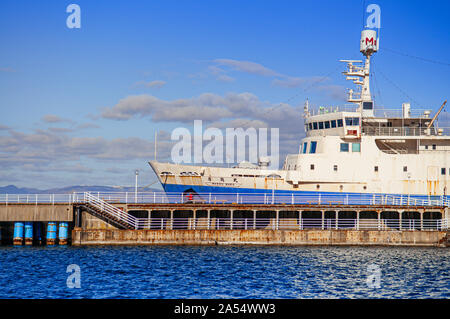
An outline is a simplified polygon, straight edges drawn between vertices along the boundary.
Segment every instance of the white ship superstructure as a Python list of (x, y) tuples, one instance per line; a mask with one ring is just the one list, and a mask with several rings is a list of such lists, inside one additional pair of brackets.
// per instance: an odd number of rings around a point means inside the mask
[(233, 168), (174, 164), (154, 162), (150, 163), (166, 192), (215, 193), (275, 193), (347, 194), (355, 198), (380, 194), (405, 195), (417, 198), (427, 198), (447, 195), (447, 187), (450, 177), (450, 164), (448, 157), (450, 150), (450, 138), (446, 129), (439, 129), (436, 125), (436, 119), (446, 102), (431, 119), (431, 111), (412, 112), (409, 103), (403, 103), (401, 111), (395, 112), (375, 109), (370, 90), (370, 56), (378, 50), (379, 41), (375, 30), (363, 30), (361, 36), (360, 50), (366, 61), (348, 60), (340, 60), (346, 63), (347, 69), (343, 74), (359, 88), (348, 92), (348, 101), (352, 106), (310, 109), (308, 100), (305, 104), (304, 125), (307, 134), (300, 142), (298, 154), (288, 155), (281, 170), (267, 170), (267, 161), (261, 160), (258, 164), (242, 163)]

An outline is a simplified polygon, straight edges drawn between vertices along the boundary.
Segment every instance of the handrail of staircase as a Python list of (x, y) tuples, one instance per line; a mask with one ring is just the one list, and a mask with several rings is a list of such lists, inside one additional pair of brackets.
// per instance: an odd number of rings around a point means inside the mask
[(93, 195), (88, 192), (84, 192), (84, 202), (92, 204), (95, 207), (119, 219), (120, 220), (125, 222), (130, 225), (134, 228), (136, 228), (138, 222), (137, 218), (124, 211)]

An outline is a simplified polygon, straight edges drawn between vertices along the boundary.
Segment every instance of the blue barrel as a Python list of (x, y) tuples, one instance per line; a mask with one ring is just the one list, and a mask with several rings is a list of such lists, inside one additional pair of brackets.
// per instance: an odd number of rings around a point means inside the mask
[(56, 243), (56, 234), (57, 226), (55, 222), (48, 222), (47, 229), (47, 245), (55, 245)]
[(25, 227), (24, 225), (25, 231), (25, 245), (32, 245), (33, 243), (33, 223), (31, 222), (25, 222)]
[(61, 245), (65, 245), (67, 244), (68, 232), (68, 223), (66, 222), (60, 222), (59, 225), (59, 244)]
[(14, 245), (21, 245), (23, 244), (24, 228), (24, 223), (22, 222), (15, 222), (14, 225), (14, 234), (13, 241)]

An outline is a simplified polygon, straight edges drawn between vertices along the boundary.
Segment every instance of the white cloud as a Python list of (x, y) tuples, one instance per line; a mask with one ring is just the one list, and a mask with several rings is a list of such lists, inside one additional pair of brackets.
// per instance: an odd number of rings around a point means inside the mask
[(234, 78), (227, 75), (219, 75), (218, 77), (217, 75), (217, 80), (221, 81), (222, 82), (232, 82), (236, 80)]
[(231, 68), (231, 70), (273, 78), (272, 83), (273, 86), (288, 88), (303, 88), (305, 91), (311, 89), (325, 94), (334, 99), (346, 101), (345, 94), (345, 88), (341, 86), (328, 84), (319, 86), (318, 84), (323, 82), (328, 83), (331, 79), (327, 76), (322, 77), (318, 76), (297, 77), (291, 76), (277, 72), (261, 64), (249, 61), (244, 61), (229, 59), (216, 59), (212, 61), (216, 65), (211, 65), (207, 68), (211, 74), (215, 76), (218, 81), (229, 82), (236, 80), (227, 73), (230, 71), (223, 68), (226, 67)]
[(96, 124), (92, 123), (82, 123), (84, 124), (79, 124), (77, 127), (77, 129), (91, 129), (100, 128), (100, 126)]
[(203, 93), (197, 97), (180, 99), (169, 101), (163, 100), (150, 95), (129, 96), (119, 101), (115, 106), (103, 109), (101, 113), (103, 118), (118, 120), (127, 120), (136, 117), (151, 117), (153, 121), (159, 122), (164, 121), (186, 122), (191, 122), (196, 119), (209, 120), (214, 120), (220, 118), (228, 118), (233, 116), (232, 110), (234, 105), (240, 105), (246, 102), (246, 95), (242, 94), (238, 95), (230, 94), (223, 97), (210, 93)]
[(278, 73), (258, 63), (253, 62), (249, 61), (242, 61), (230, 59), (216, 59), (212, 62), (218, 63), (216, 64), (230, 67), (235, 70), (252, 74), (260, 75), (265, 76), (278, 76)]
[(135, 85), (137, 86), (149, 88), (154, 88), (159, 89), (166, 85), (167, 83), (166, 81), (158, 80), (153, 80), (155, 81), (147, 82), (141, 81), (136, 83)]
[(41, 120), (44, 122), (49, 123), (58, 123), (67, 122), (71, 122), (70, 120), (62, 118), (56, 115), (48, 114), (41, 118)]

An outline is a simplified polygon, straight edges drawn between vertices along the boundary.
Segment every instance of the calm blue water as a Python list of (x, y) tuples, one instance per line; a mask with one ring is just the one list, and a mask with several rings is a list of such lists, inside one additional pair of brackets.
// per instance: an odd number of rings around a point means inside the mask
[[(188, 246), (147, 246), (143, 247), (56, 247), (52, 248), (18, 247), (0, 247), (0, 298), (450, 298), (450, 250), (433, 248), (301, 247), (282, 247), (216, 246), (210, 247)], [(79, 264), (81, 288), (67, 288), (66, 281), (69, 275), (66, 271), (69, 264)], [(366, 269), (372, 263), (380, 268), (380, 288), (369, 288), (365, 280), (371, 273)]]

